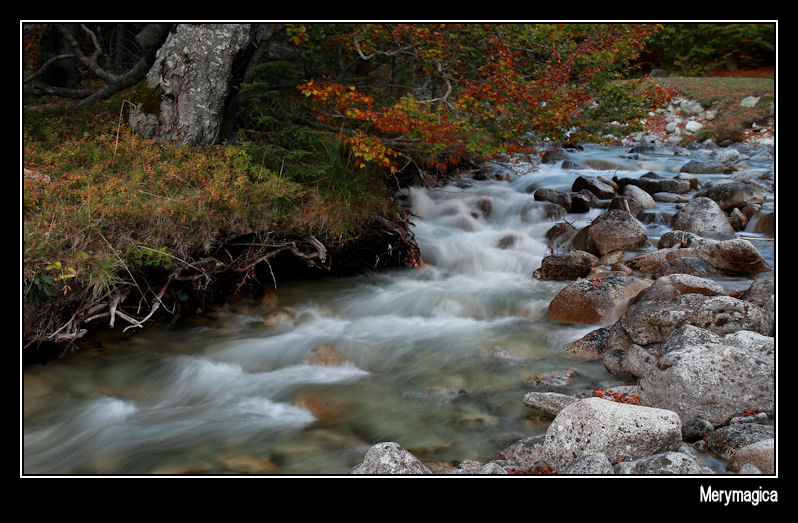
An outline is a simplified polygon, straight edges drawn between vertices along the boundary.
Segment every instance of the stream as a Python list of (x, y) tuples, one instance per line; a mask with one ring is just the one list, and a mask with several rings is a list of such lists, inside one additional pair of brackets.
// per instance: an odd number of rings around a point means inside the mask
[[(60, 360), (24, 367), (21, 386), (22, 470), (24, 474), (114, 475), (177, 474), (260, 474), (344, 475), (361, 462), (368, 447), (380, 441), (395, 441), (426, 462), (486, 461), (519, 439), (545, 433), (551, 418), (522, 405), (533, 376), (572, 369), (576, 371), (556, 391), (572, 394), (591, 388), (625, 384), (605, 370), (601, 361), (581, 361), (563, 353), (563, 347), (597, 326), (556, 324), (545, 317), (549, 302), (567, 282), (543, 281), (531, 277), (549, 251), (544, 234), (557, 220), (548, 216), (544, 204), (531, 199), (536, 186), (568, 191), (576, 176), (635, 177), (650, 171), (673, 177), (693, 156), (642, 155), (647, 159), (624, 158), (627, 148), (585, 145), (585, 150), (571, 153), (569, 157), (604, 169), (566, 170), (557, 164), (503, 166), (512, 171), (512, 181), (462, 179), (461, 183), (433, 189), (412, 187), (402, 197), (416, 215), (413, 230), (426, 266), (341, 278), (277, 283), (277, 307), (242, 299), (207, 315), (187, 320), (170, 329), (155, 324), (132, 336), (98, 333)], [(653, 245), (666, 230), (676, 204), (660, 203), (646, 226)], [(307, 363), (310, 351), (325, 344), (347, 360), (339, 366)], [(577, 228), (586, 225), (604, 209), (566, 216)], [(731, 278), (718, 281), (732, 292), (747, 289), (752, 279)], [(774, 241), (753, 241), (774, 268)], [(773, 162), (746, 162), (753, 170), (772, 171)], [(773, 193), (769, 193), (762, 212), (773, 212)], [(697, 175), (702, 183), (727, 175)], [(751, 223), (743, 235), (756, 239)], [(718, 470), (725, 465), (708, 460)]]

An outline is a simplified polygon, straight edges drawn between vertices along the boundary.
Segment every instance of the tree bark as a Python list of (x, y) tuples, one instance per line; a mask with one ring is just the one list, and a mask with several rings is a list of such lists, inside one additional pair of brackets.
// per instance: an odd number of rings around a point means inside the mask
[(137, 103), (137, 111), (131, 111), (129, 122), (135, 132), (162, 144), (170, 143), (175, 145), (198, 144), (213, 144), (219, 142), (226, 103), (231, 91), (231, 82), (241, 54), (246, 51), (255, 33), (252, 24), (179, 24), (156, 54), (155, 61), (146, 78), (148, 87), (159, 99), (157, 113), (147, 113), (143, 103)]

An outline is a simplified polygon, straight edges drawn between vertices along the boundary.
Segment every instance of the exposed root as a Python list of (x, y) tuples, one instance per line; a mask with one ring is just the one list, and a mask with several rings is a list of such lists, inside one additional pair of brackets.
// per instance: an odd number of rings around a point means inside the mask
[[(178, 259), (178, 268), (149, 282), (141, 275), (137, 284), (118, 287), (106, 295), (96, 298), (86, 291), (80, 303), (51, 303), (35, 308), (25, 302), (23, 312), (27, 316), (23, 330), (23, 350), (36, 346), (55, 347), (62, 354), (76, 346), (76, 342), (107, 321), (107, 326), (112, 329), (123, 323), (122, 333), (144, 328), (145, 323), (164, 318), (164, 313), (171, 315), (173, 323), (180, 316), (208, 308), (214, 289), (226, 296), (238, 293), (255, 279), (258, 267), (266, 267), (275, 287), (278, 283), (271, 263), (279, 256), (285, 262), (286, 257), (303, 263), (290, 265), (296, 268), (302, 267), (323, 274), (332, 272), (343, 273), (362, 272), (363, 268), (377, 271), (390, 266), (419, 266), (421, 262), (415, 240), (409, 229), (409, 216), (401, 216), (393, 222), (381, 217), (373, 217), (372, 224), (358, 236), (329, 247), (312, 235), (305, 239), (279, 242), (242, 241), (229, 243), (215, 251), (214, 255), (195, 260)], [(157, 291), (139, 286), (141, 281), (157, 284)], [(139, 297), (138, 305), (128, 299), (132, 293)], [(71, 315), (65, 321), (63, 317), (65, 311)]]

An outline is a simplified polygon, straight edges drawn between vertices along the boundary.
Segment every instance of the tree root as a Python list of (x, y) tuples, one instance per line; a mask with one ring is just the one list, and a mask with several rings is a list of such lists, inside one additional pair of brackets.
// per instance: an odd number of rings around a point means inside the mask
[[(254, 276), (257, 267), (265, 263), (276, 287), (276, 280), (271, 263), (278, 255), (287, 256), (302, 262), (306, 268), (322, 273), (333, 272), (333, 258), (341, 258), (341, 272), (361, 272), (365, 268), (377, 271), (383, 267), (404, 265), (417, 266), (420, 259), (414, 237), (409, 230), (409, 219), (404, 215), (393, 222), (381, 217), (372, 217), (373, 225), (356, 237), (334, 246), (331, 253), (326, 245), (312, 235), (305, 239), (279, 242), (253, 242), (229, 243), (216, 251), (216, 255), (190, 261), (180, 260), (179, 268), (156, 281), (158, 291), (139, 289), (140, 299), (138, 305), (128, 303), (132, 289), (131, 285), (118, 287), (100, 298), (92, 298), (89, 292), (84, 292), (84, 299), (76, 305), (69, 306), (62, 303), (49, 303), (36, 309), (28, 304), (23, 305), (24, 315), (32, 318), (26, 323), (37, 324), (36, 328), (23, 328), (23, 350), (35, 346), (57, 347), (61, 357), (67, 350), (77, 348), (76, 342), (101, 325), (100, 320), (106, 320), (109, 328), (116, 328), (118, 320), (125, 323), (122, 333), (143, 328), (145, 323), (162, 317), (158, 312), (170, 314), (176, 319), (187, 306), (183, 297), (189, 290), (191, 295), (201, 295), (207, 291), (212, 282), (221, 286), (220, 279), (233, 280), (237, 282), (226, 289), (225, 294), (237, 294)], [(358, 251), (371, 252), (376, 258), (372, 264)], [(60, 317), (69, 308), (73, 311), (67, 321)], [(142, 303), (149, 308), (143, 316), (140, 311)], [(219, 254), (228, 256), (231, 261), (223, 262)], [(228, 248), (239, 254), (234, 258)]]

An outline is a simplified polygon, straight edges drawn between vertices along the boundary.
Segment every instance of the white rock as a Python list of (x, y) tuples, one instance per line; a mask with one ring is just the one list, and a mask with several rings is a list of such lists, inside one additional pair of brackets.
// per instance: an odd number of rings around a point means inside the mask
[(685, 130), (686, 130), (690, 132), (696, 132), (703, 128), (703, 124), (693, 120), (690, 120), (685, 126)]
[(759, 97), (749, 96), (747, 96), (741, 101), (739, 105), (742, 107), (749, 108), (754, 107), (759, 100)]

